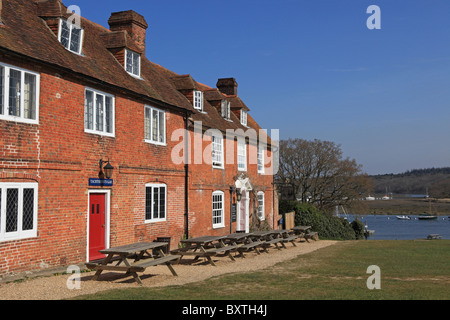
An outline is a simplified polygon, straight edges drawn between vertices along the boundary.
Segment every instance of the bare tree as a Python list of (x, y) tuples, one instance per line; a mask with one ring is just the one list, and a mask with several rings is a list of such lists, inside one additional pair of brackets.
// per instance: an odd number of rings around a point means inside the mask
[(352, 202), (361, 198), (363, 194), (368, 193), (371, 188), (371, 182), (368, 176), (362, 172), (362, 166), (357, 164), (355, 159), (343, 158), (343, 154), (340, 146), (332, 142), (317, 140), (309, 141), (301, 139), (290, 139), (280, 141), (280, 167), (276, 179), (278, 182), (289, 183), (293, 186), (295, 195), (303, 202), (310, 202), (325, 211), (330, 211), (336, 206), (342, 205), (350, 206)]

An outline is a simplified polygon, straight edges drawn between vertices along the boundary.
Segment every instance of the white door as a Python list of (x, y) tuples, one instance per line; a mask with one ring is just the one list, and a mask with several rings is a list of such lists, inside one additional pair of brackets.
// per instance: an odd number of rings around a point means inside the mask
[(248, 216), (249, 209), (249, 205), (248, 192), (242, 189), (241, 193), (242, 195), (241, 200), (239, 203), (239, 208), (238, 212), (239, 214), (237, 227), (237, 231), (249, 232), (249, 214)]

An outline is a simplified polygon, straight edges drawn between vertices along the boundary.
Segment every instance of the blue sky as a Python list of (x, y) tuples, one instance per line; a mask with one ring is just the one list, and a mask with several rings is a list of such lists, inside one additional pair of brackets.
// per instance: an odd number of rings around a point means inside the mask
[[(79, 5), (83, 17), (108, 27), (107, 21), (111, 12), (133, 9), (144, 16), (149, 24), (147, 32), (147, 58), (179, 74), (190, 74), (198, 81), (214, 87), (218, 78), (235, 77), (239, 85), (238, 93), (251, 110), (251, 114), (264, 129), (280, 129), (280, 137), (327, 140), (340, 144), (345, 156), (356, 159), (368, 174), (399, 173), (411, 169), (450, 166), (450, 1), (446, 0), (271, 0), (169, 0), (148, 0), (108, 1), (64, 0), (65, 5)], [(365, 23), (371, 15), (365, 12), (371, 4), (381, 8), (381, 30), (369, 30)]]

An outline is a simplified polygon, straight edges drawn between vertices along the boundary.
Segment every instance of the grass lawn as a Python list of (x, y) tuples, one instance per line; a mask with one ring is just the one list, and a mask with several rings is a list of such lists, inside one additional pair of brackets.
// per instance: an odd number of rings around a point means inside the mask
[[(372, 241), (346, 241), (282, 263), (265, 270), (221, 276), (197, 283), (180, 286), (172, 286), (160, 288), (142, 288), (108, 291), (88, 296), (81, 296), (77, 299), (163, 300), (298, 300), (302, 299), (349, 300), (355, 299), (370, 300), (450, 300), (450, 241), (445, 240), (427, 241)], [(366, 283), (371, 274), (367, 274), (367, 268), (372, 265), (378, 265), (381, 271), (381, 290), (368, 290)]]

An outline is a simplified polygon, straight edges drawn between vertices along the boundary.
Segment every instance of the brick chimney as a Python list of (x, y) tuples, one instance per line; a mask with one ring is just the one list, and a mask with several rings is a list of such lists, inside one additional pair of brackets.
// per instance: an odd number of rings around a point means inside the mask
[(236, 78), (221, 78), (223, 79), (218, 79), (218, 81), (216, 85), (219, 90), (223, 93), (227, 95), (237, 95), (237, 87), (238, 85), (235, 79)]
[(50, 29), (54, 32), (56, 36), (58, 35), (59, 23), (59, 19), (67, 12), (67, 8), (62, 4), (61, 0), (36, 0), (35, 3), (37, 10), (37, 15), (45, 20)]
[(128, 36), (131, 41), (132, 49), (135, 49), (139, 53), (144, 54), (145, 50), (146, 30), (148, 26), (143, 16), (134, 11), (130, 10), (126, 11), (112, 13), (108, 21), (109, 27), (110, 25), (110, 30), (114, 32), (119, 31), (126, 31)]

